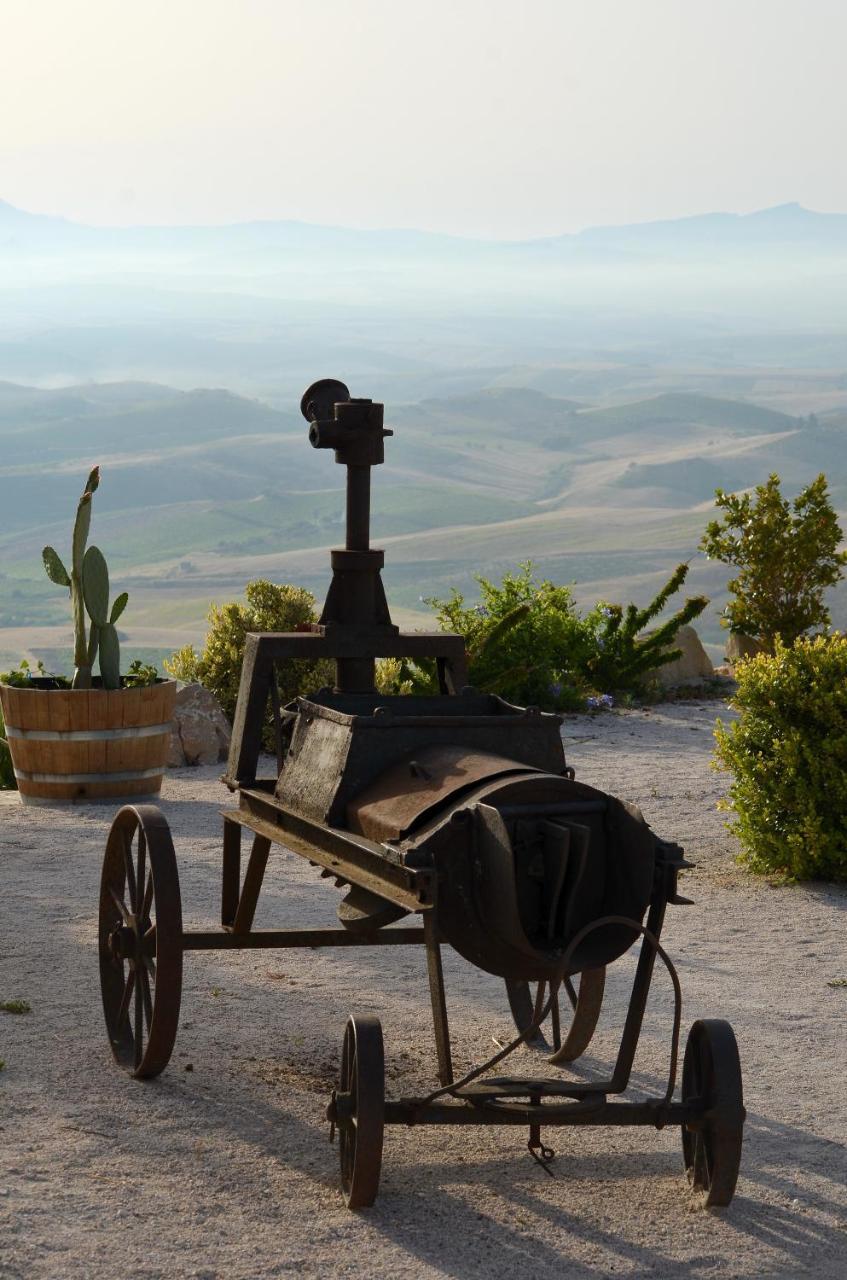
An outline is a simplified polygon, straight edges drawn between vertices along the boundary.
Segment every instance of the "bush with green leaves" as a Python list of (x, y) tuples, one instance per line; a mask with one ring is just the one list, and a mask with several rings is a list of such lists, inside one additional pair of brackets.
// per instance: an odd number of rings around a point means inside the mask
[[(166, 672), (180, 680), (200, 683), (215, 694), (227, 716), (232, 719), (236, 705), (247, 632), (281, 632), (303, 630), (316, 620), (314, 596), (305, 589), (288, 585), (278, 585), (262, 579), (249, 582), (246, 587), (246, 605), (235, 602), (211, 607), (207, 616), (209, 628), (202, 652), (198, 653), (191, 645), (184, 646), (164, 662)], [(297, 661), (277, 663), (277, 680), (282, 704), (302, 693), (334, 682), (334, 665), (327, 661)], [(275, 736), (270, 708), (266, 717), (263, 744), (268, 750), (274, 750)]]
[(773, 655), (762, 654), (741, 663), (737, 672), (738, 689), (731, 706), (740, 713), (736, 722), (716, 728), (718, 766), (733, 772), (727, 805), (735, 815), (731, 825), (742, 845), (742, 858), (754, 869), (797, 879), (816, 878), (847, 881), (847, 635), (837, 634), (800, 639), (790, 648), (777, 639)]
[[(671, 596), (684, 584), (688, 566), (680, 565), (662, 589), (646, 607), (599, 604), (583, 617), (576, 608), (571, 589), (535, 577), (529, 561), (515, 573), (506, 573), (499, 586), (480, 576), (480, 603), (468, 606), (463, 595), (455, 590), (448, 600), (429, 599), (441, 629), (463, 635), (468, 655), (470, 684), (483, 691), (495, 693), (518, 705), (536, 705), (557, 710), (601, 709), (612, 704), (611, 695), (645, 694), (651, 672), (680, 656), (680, 650), (670, 647), (679, 627), (700, 614), (709, 602), (703, 596), (690, 599), (667, 621), (646, 636), (643, 629), (661, 613)], [(435, 677), (430, 666), (393, 659), (379, 664), (378, 686), (385, 693), (434, 693)]]
[(518, 705), (539, 705), (562, 710), (582, 708), (587, 688), (582, 672), (592, 647), (592, 625), (578, 615), (571, 588), (535, 578), (531, 562), (521, 564), (517, 573), (506, 573), (499, 585), (479, 576), (480, 602), (470, 606), (455, 588), (449, 600), (427, 599), (442, 630), (463, 635), (467, 648), (470, 684), (481, 690), (497, 694)]
[(733, 630), (760, 640), (770, 653), (778, 636), (787, 644), (815, 628), (829, 626), (830, 616), (824, 601), (824, 591), (842, 578), (847, 552), (838, 551), (843, 536), (828, 495), (826, 476), (822, 473), (792, 501), (782, 498), (779, 475), (773, 474), (752, 493), (730, 494), (716, 489), (716, 505), (725, 515), (709, 524), (699, 545), (707, 557), (734, 566), (739, 573), (727, 584), (734, 597), (724, 609), (723, 624)]

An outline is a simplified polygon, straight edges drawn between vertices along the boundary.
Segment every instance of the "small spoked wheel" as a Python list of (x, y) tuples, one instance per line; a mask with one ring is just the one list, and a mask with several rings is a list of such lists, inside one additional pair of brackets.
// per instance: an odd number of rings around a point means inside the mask
[[(573, 1062), (585, 1052), (594, 1034), (602, 1008), (606, 971), (604, 967), (582, 971), (575, 984), (566, 978), (553, 1002), (548, 1018), (536, 1034), (527, 1042), (531, 1047), (546, 1051), (552, 1049), (558, 1062)], [(522, 1032), (532, 1021), (538, 984), (524, 981), (506, 979), (506, 988), (510, 1006), (517, 1030)], [(550, 1040), (545, 1034), (545, 1025), (548, 1029)]]
[(740, 1166), (745, 1112), (743, 1104), (742, 1076), (737, 1042), (731, 1026), (726, 1020), (709, 1019), (696, 1021), (690, 1030), (685, 1049), (682, 1079), (682, 1102), (702, 1109), (701, 1115), (689, 1125), (682, 1125), (682, 1143), (686, 1172), (692, 1187), (704, 1193), (704, 1206), (724, 1207), (732, 1201)]
[(159, 809), (151, 805), (126, 806), (119, 811), (110, 829), (102, 871), (99, 910), (99, 960), (105, 1021), (112, 1051), (117, 1063), (137, 1078), (153, 1078), (166, 1067), (175, 1041), (180, 1009), (182, 974), (182, 914), (176, 858), (168, 824)]
[(378, 1191), (382, 1160), (385, 1098), (383, 1037), (379, 1020), (372, 1015), (348, 1018), (344, 1036), (339, 1090), (334, 1094), (332, 1108), (338, 1128), (342, 1187), (348, 1208), (355, 1209), (369, 1207), (374, 1203)]

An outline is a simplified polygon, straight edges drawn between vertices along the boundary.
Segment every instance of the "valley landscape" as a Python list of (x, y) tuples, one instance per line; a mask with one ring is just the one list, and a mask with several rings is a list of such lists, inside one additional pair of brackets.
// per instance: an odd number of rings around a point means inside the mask
[[(648, 600), (682, 558), (692, 562), (687, 588), (713, 599), (698, 626), (715, 659), (724, 651), (719, 619), (728, 574), (696, 551), (717, 488), (744, 490), (777, 471), (791, 495), (823, 469), (842, 519), (847, 512), (847, 216), (815, 214), (793, 205), (748, 216), (718, 215), (518, 243), (473, 241), (415, 232), (359, 232), (278, 222), (218, 228), (91, 228), (0, 207), (0, 668), (26, 656), (59, 670), (69, 664), (70, 634), (65, 597), (43, 574), (39, 556), (45, 541), (64, 548), (77, 495), (92, 464), (102, 465), (92, 537), (107, 553), (116, 589), (131, 592), (122, 628), (127, 653), (156, 661), (184, 643), (201, 641), (208, 604), (238, 598), (253, 576), (306, 585), (322, 600), (328, 575), (327, 549), (343, 538), (343, 473), (310, 447), (298, 408), (300, 391), (317, 376), (341, 376), (354, 393), (386, 401), (386, 421), (395, 431), (374, 487), (374, 533), (388, 555), (385, 579), (392, 610), (406, 626), (432, 625), (425, 599), (457, 588), (473, 597), (475, 575), (496, 576), (530, 559), (541, 575), (572, 586), (579, 602)], [(847, 622), (847, 593), (833, 595), (833, 622)]]

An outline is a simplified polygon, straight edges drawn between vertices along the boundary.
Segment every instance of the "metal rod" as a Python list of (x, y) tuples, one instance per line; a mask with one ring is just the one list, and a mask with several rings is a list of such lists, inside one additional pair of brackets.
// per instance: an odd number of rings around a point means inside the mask
[(453, 1074), (449, 1030), (440, 946), (432, 912), (424, 914), (424, 932), (426, 944), (427, 963), (438, 1066), (439, 1083), (443, 1086), (453, 1083)]
[(221, 905), (221, 922), (223, 926), (232, 926), (236, 914), (240, 889), (240, 869), (241, 825), (225, 815), (223, 833), (223, 855)]
[(249, 932), (252, 925), (271, 847), (271, 841), (265, 834), (255, 833), (254, 839), (233, 923), (233, 929), (236, 934)]
[(346, 549), (367, 552), (370, 542), (370, 495), (371, 465), (347, 465), (347, 474)]
[(441, 1103), (422, 1106), (418, 1099), (402, 1099), (385, 1103), (384, 1123), (409, 1126), (416, 1125), (526, 1126), (534, 1123), (541, 1127), (588, 1126), (646, 1126), (653, 1127), (680, 1126), (697, 1122), (703, 1109), (692, 1104), (674, 1103), (664, 1107), (652, 1102), (624, 1103), (605, 1103), (586, 1111), (578, 1103), (558, 1104), (500, 1104), (496, 1106), (481, 1104)]
[(191, 931), (182, 933), (183, 950), (307, 948), (425, 944), (425, 930), (419, 927), (400, 927), (365, 933), (359, 933), (342, 929), (316, 928), (276, 930), (260, 930), (239, 934), (215, 931)]
[[(643, 938), (632, 989), (631, 996), (612, 1079), (614, 1092), (623, 1092), (628, 1085), (643, 1022), (657, 953), (647, 938)], [(666, 911), (666, 899), (662, 894), (654, 897), (649, 909), (646, 929), (659, 941)]]

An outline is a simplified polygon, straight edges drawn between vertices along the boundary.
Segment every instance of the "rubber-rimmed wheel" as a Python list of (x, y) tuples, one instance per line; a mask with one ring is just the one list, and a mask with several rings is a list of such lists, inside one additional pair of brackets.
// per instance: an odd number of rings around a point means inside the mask
[(378, 1191), (381, 1169), (383, 1144), (385, 1087), (384, 1082), (384, 1048), (380, 1021), (374, 1016), (349, 1017), (346, 1027), (343, 1044), (340, 1083), (336, 1103), (342, 1185), (348, 1209), (367, 1208), (374, 1203)]
[(737, 1042), (731, 1026), (726, 1020), (709, 1019), (696, 1021), (690, 1030), (685, 1049), (682, 1078), (682, 1102), (703, 1106), (703, 1113), (696, 1123), (682, 1128), (682, 1143), (686, 1173), (693, 1188), (703, 1192), (705, 1207), (723, 1207), (732, 1201), (740, 1166), (745, 1112), (743, 1104), (742, 1076)]
[[(604, 967), (582, 971), (576, 988), (567, 980), (560, 989), (559, 996), (563, 989), (568, 997), (563, 1018), (558, 995), (554, 1001), (549, 1017), (551, 1044), (547, 1041), (543, 1027), (527, 1042), (531, 1047), (546, 1051), (552, 1048), (557, 1062), (572, 1062), (584, 1053), (590, 1043), (597, 1025), (602, 1007), (606, 971)], [(532, 1021), (538, 984), (506, 979), (505, 983), (510, 1006), (517, 1031), (523, 1031)], [(569, 1026), (563, 1038), (562, 1025)]]
[(168, 825), (160, 809), (149, 804), (121, 808), (109, 832), (102, 870), (99, 909), (99, 957), (102, 998), (108, 1037), (116, 1062), (135, 1077), (145, 1079), (158, 1075), (168, 1063), (175, 1041), (180, 1010), (182, 975), (182, 912), (176, 858)]

